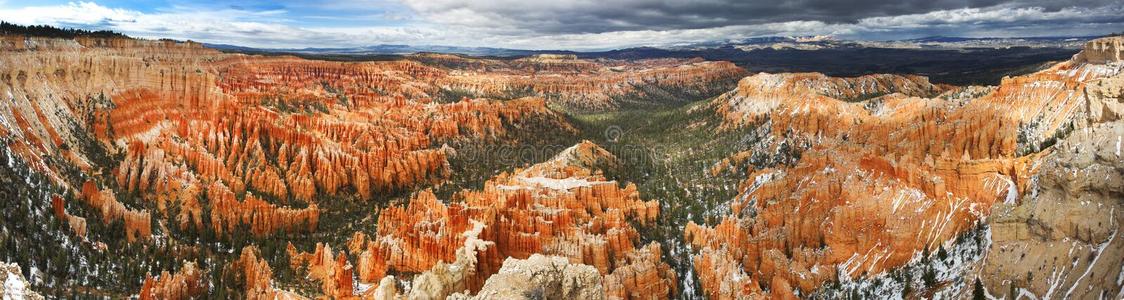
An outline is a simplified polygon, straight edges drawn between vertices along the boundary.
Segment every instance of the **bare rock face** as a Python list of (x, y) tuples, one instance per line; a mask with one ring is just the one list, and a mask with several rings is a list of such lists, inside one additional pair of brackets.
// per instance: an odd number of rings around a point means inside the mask
[(627, 299), (648, 298), (667, 299), (674, 298), (677, 293), (675, 280), (679, 276), (662, 261), (662, 253), (660, 243), (651, 243), (627, 254), (623, 260), (617, 262), (618, 267), (609, 274), (603, 277), (603, 284), (607, 299)]
[(1124, 61), (1124, 37), (1118, 36), (1105, 38), (1097, 39), (1086, 43), (1084, 49), (1078, 58), (1091, 63), (1101, 64)]
[(24, 299), (41, 300), (45, 298), (36, 292), (30, 289), (31, 285), (22, 275), (21, 269), (19, 265), (0, 262), (0, 298), (7, 299)]
[[(345, 247), (358, 256), (354, 268), (343, 253), (334, 256), (330, 247), (319, 243), (312, 253), (300, 252), (290, 245), (289, 254), (293, 270), (307, 265), (308, 277), (321, 282), (322, 294), (336, 298), (361, 297), (381, 299), (443, 299), (447, 297), (514, 295), (515, 290), (501, 290), (505, 282), (547, 287), (551, 292), (557, 284), (567, 289), (556, 297), (564, 298), (669, 298), (675, 295), (676, 274), (662, 260), (660, 246), (654, 243), (638, 249), (633, 245), (639, 234), (626, 220), (642, 223), (650, 222), (659, 214), (656, 201), (641, 201), (633, 185), (622, 188), (602, 177), (597, 166), (615, 166), (618, 162), (610, 153), (590, 142), (583, 142), (562, 152), (553, 159), (510, 174), (502, 174), (487, 182), (483, 191), (464, 190), (456, 195), (463, 202), (444, 204), (426, 190), (414, 196), (407, 207), (392, 206), (381, 211), (377, 232), (371, 236), (357, 231)], [(568, 266), (582, 272), (577, 278), (567, 270), (555, 279), (533, 276), (529, 279), (519, 279), (501, 271), (505, 257), (514, 270), (520, 270), (518, 259), (535, 256), (526, 265), (536, 265), (535, 270), (545, 268), (541, 260), (547, 260), (551, 266)], [(392, 273), (419, 273), (410, 279), (411, 285), (404, 290), (398, 288)], [(360, 283), (377, 284), (358, 295), (353, 294), (353, 273)], [(488, 282), (493, 282), (493, 293), (477, 294)], [(538, 254), (554, 255), (550, 259)]]
[[(256, 238), (317, 232), (325, 201), (364, 200), (442, 182), (450, 176), (450, 141), (494, 141), (524, 126), (547, 124), (570, 132), (578, 131), (547, 104), (578, 110), (602, 110), (630, 105), (635, 97), (674, 99), (726, 91), (744, 71), (729, 63), (693, 60), (593, 61), (553, 54), (505, 61), (430, 54), (399, 61), (335, 62), (225, 54), (190, 43), (120, 39), (48, 39), (5, 36), (0, 38), (0, 133), (13, 153), (74, 198), (88, 215), (76, 216), (61, 196), (50, 199), (54, 214), (77, 236), (86, 237), (86, 222), (123, 222), (128, 242), (154, 242), (153, 225), (208, 231), (222, 238), (248, 233)], [(1124, 256), (1121, 139), (1124, 134), (1124, 84), (1120, 37), (1094, 40), (1072, 60), (1029, 75), (1007, 78), (996, 88), (941, 86), (919, 76), (883, 75), (837, 78), (813, 73), (752, 75), (712, 103), (726, 130), (751, 129), (752, 147), (724, 159), (712, 172), (754, 164), (721, 221), (685, 226), (684, 237), (693, 248), (694, 272), (709, 298), (795, 298), (841, 279), (876, 277), (911, 263), (985, 221), (991, 223), (992, 244), (980, 266), (973, 269), (991, 295), (1033, 298), (1120, 298)], [(665, 299), (677, 296), (678, 276), (664, 260), (662, 244), (641, 242), (640, 231), (660, 215), (659, 202), (642, 198), (635, 185), (609, 181), (602, 173), (620, 164), (607, 150), (584, 141), (545, 162), (492, 177), (479, 188), (462, 190), (446, 200), (424, 190), (413, 194), (408, 202), (380, 209), (376, 228), (356, 233), (347, 244), (288, 251), (293, 269), (306, 269), (325, 297), (390, 299), (495, 298), (560, 298)], [(271, 266), (252, 245), (223, 270), (245, 286), (245, 299), (300, 298), (273, 286)], [(205, 295), (205, 283), (192, 263), (177, 272), (145, 278), (139, 298), (176, 299)], [(36, 298), (11, 265), (0, 265), (4, 295)], [(119, 201), (118, 195), (136, 195), (139, 203)], [(928, 297), (932, 291), (917, 291), (902, 297)], [(179, 231), (157, 230), (163, 237)]]
[(449, 298), (478, 299), (604, 299), (601, 278), (596, 268), (586, 265), (572, 263), (564, 257), (548, 256), (535, 254), (525, 259), (507, 258), (500, 270), (489, 278), (479, 293), (472, 297), (465, 296), (460, 293)]
[(276, 232), (312, 232), (316, 227), (319, 220), (319, 207), (314, 203), (305, 208), (297, 209), (282, 207), (269, 203), (250, 193), (245, 194), (244, 198), (241, 202), (235, 199), (235, 194), (217, 181), (208, 186), (208, 198), (211, 202), (211, 219), (214, 232), (221, 236), (233, 234), (234, 228), (241, 224), (249, 224), (251, 233), (257, 236), (267, 236)]
[(1120, 279), (1124, 270), (1124, 222), (1124, 158), (1120, 147), (1124, 132), (1124, 122), (1113, 121), (1077, 131), (1056, 144), (1049, 155), (1043, 158), (1041, 170), (1036, 177), (1038, 186), (1019, 204), (996, 207), (992, 216), (992, 244), (980, 274), (991, 295), (1010, 298), (1029, 293), (1044, 298), (1102, 299), (1119, 298), (1124, 295)]
[(1107, 122), (1124, 119), (1124, 78), (1118, 76), (1098, 80), (1087, 85), (1086, 89), (1088, 100), (1088, 122), (1093, 123)]

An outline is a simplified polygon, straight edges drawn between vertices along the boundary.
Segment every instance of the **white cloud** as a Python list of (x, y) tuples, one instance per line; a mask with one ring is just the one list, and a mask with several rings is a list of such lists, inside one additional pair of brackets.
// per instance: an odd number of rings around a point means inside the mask
[(45, 6), (38, 6), (0, 10), (0, 19), (13, 23), (26, 24), (57, 24), (61, 23), (78, 24), (96, 24), (106, 22), (132, 22), (142, 14), (129, 10), (108, 8), (92, 2), (78, 2), (65, 5)]
[(1096, 21), (1102, 19), (1119, 19), (1124, 13), (1124, 6), (1109, 6), (1094, 8), (1070, 7), (1054, 11), (1048, 11), (1042, 7), (1018, 7), (995, 6), (986, 8), (969, 8), (935, 11), (926, 13), (895, 16), (866, 18), (857, 23), (865, 28), (876, 29), (916, 28), (934, 26), (987, 24), (995, 26), (1006, 24), (1035, 22), (1040, 24), (1063, 21), (1082, 22)]
[(274, 10), (255, 12), (234, 9), (204, 10), (179, 8), (151, 13), (144, 13), (131, 10), (110, 8), (91, 2), (77, 2), (63, 5), (35, 6), (12, 9), (0, 9), (0, 19), (19, 24), (45, 24), (70, 27), (81, 27), (95, 29), (110, 29), (138, 37), (188, 39), (216, 43), (227, 43), (252, 46), (269, 47), (283, 47), (307, 45), (311, 40), (331, 44), (342, 44), (350, 39), (318, 31), (299, 28), (278, 22), (284, 18), (285, 11)]
[[(1124, 21), (1124, 4), (1092, 8), (1073, 7), (1051, 10), (1035, 7), (999, 6), (942, 10), (916, 14), (864, 18), (852, 23), (827, 23), (823, 21), (794, 21), (679, 29), (649, 29), (643, 26), (636, 30), (553, 32), (536, 30), (542, 26), (551, 27), (559, 24), (527, 24), (524, 16), (517, 19), (506, 17), (504, 11), (527, 11), (532, 14), (562, 10), (579, 11), (597, 6), (601, 0), (558, 1), (529, 4), (522, 1), (490, 2), (469, 5), (449, 0), (417, 1), (405, 0), (408, 7), (422, 17), (408, 16), (410, 12), (391, 12), (409, 20), (390, 26), (320, 27), (296, 26), (291, 13), (285, 10), (253, 11), (226, 8), (210, 9), (175, 7), (148, 12), (106, 7), (92, 2), (10, 8), (0, 7), (0, 19), (21, 24), (46, 24), (93, 29), (111, 29), (138, 37), (183, 39), (257, 47), (344, 47), (385, 44), (476, 46), (539, 49), (597, 50), (639, 46), (653, 46), (727, 40), (770, 35), (833, 35), (852, 38), (888, 37), (895, 38), (911, 35), (997, 36), (1067, 34), (1101, 34), (1116, 28), (1105, 28), (1104, 23), (1119, 28)], [(627, 24), (628, 20), (606, 19), (601, 22)], [(557, 19), (543, 18), (544, 23), (566, 23)], [(651, 14), (657, 18), (662, 12), (652, 10)], [(369, 0), (379, 4), (387, 0)], [(711, 20), (707, 16), (696, 17)]]
[(742, 39), (751, 37), (771, 35), (845, 35), (854, 33), (856, 29), (854, 25), (828, 24), (817, 21), (794, 21), (753, 25), (744, 25), (726, 26), (714, 28), (695, 29), (623, 31), (583, 34), (564, 34), (544, 36), (535, 36), (512, 39), (506, 42), (516, 47), (536, 49), (543, 48), (559, 47), (569, 49), (601, 49), (653, 45), (657, 46), (687, 43), (693, 43)]

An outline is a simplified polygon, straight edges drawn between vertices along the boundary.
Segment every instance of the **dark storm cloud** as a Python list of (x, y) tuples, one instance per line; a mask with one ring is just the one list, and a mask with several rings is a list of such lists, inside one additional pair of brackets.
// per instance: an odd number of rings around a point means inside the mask
[(1090, 0), (1060, 1), (1027, 0), (1019, 1), (977, 0), (915, 0), (893, 1), (861, 0), (837, 1), (827, 0), (764, 1), (712, 0), (690, 1), (598, 1), (576, 0), (534, 1), (510, 0), (476, 1), (428, 0), (404, 0), (407, 4), (423, 16), (439, 22), (497, 29), (524, 30), (545, 34), (598, 33), (618, 31), (696, 29), (797, 21), (817, 21), (829, 24), (852, 24), (868, 18), (920, 14), (936, 11), (970, 8), (1020, 8), (1037, 7), (1049, 12), (1075, 7), (1091, 9), (1108, 6), (1121, 6), (1120, 0)]

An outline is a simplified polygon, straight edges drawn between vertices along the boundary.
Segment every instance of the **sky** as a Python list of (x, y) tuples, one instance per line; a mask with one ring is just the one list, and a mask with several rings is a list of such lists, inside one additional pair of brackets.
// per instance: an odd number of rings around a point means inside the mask
[(167, 38), (263, 48), (352, 47), (385, 44), (461, 46), (546, 50), (602, 50), (644, 46), (662, 46), (744, 39), (752, 37), (829, 35), (841, 39), (870, 40), (904, 39), (931, 36), (984, 37), (1091, 36), (1124, 31), (1124, 0), (910, 0), (888, 1), (864, 0), (686, 0), (676, 1), (644, 0), (349, 0), (305, 1), (291, 0), (263, 1), (98, 0), (90, 1), (23, 0), (0, 0), (0, 20), (25, 25), (48, 25), (87, 29), (108, 29), (143, 38)]

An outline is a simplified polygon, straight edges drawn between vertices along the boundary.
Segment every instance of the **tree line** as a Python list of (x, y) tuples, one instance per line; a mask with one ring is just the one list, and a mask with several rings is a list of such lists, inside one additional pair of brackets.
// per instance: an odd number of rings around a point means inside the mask
[(7, 35), (21, 35), (39, 37), (62, 38), (88, 37), (103, 38), (127, 38), (128, 36), (120, 33), (108, 30), (95, 30), (97, 31), (69, 28), (60, 28), (47, 25), (21, 25), (0, 21), (0, 34)]

